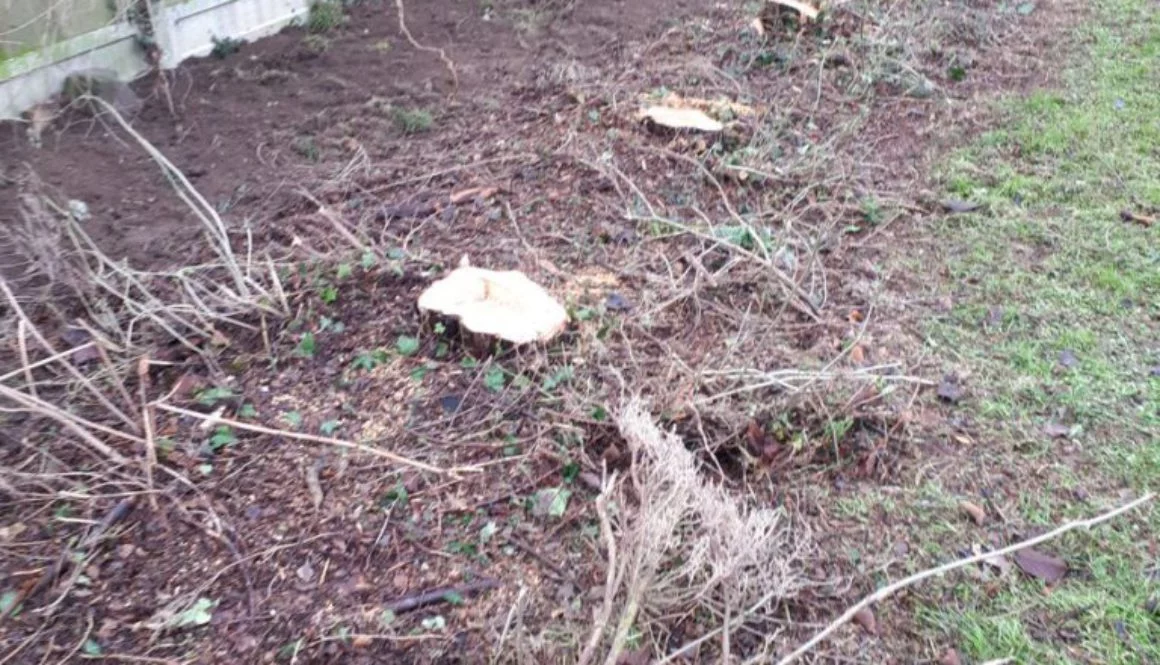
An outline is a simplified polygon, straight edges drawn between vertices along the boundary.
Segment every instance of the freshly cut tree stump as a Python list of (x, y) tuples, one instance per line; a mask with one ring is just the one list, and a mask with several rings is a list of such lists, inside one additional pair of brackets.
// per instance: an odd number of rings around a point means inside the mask
[(469, 265), (465, 256), (459, 267), (427, 288), (418, 298), (419, 311), (457, 323), (463, 333), (470, 333), (472, 338), (485, 344), (498, 340), (518, 346), (549, 341), (565, 330), (569, 319), (565, 308), (543, 288), (519, 271), (494, 271)]

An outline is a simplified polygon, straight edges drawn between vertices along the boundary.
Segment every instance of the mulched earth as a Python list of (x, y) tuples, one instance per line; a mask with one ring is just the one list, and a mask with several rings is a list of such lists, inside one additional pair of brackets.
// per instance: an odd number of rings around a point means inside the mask
[[(202, 419), (157, 408), (153, 415), (160, 451), (152, 487), (122, 472), (107, 476), (73, 451), (47, 447), (54, 432), (37, 419), (5, 415), (4, 465), (48, 478), (6, 500), (0, 551), (0, 592), (15, 590), (23, 606), (0, 624), (0, 637), (18, 662), (66, 661), (78, 654), (150, 658), (141, 662), (489, 662), (570, 662), (604, 584), (592, 502), (601, 468), (624, 468), (629, 460), (609, 417), (625, 393), (642, 392), (724, 483), (814, 520), (821, 550), (808, 572), (819, 590), (788, 605), (802, 624), (787, 631), (787, 646), (857, 594), (841, 544), (892, 552), (869, 525), (824, 520), (811, 486), (855, 493), (860, 484), (888, 483), (921, 458), (945, 454), (945, 409), (915, 387), (884, 396), (863, 382), (816, 393), (707, 400), (739, 384), (705, 374), (727, 368), (820, 368), (840, 354), (845, 370), (897, 363), (900, 373), (930, 373), (911, 363), (918, 340), (904, 325), (879, 324), (908, 306), (900, 296), (913, 276), (883, 274), (878, 264), (935, 205), (924, 191), (930, 157), (974, 130), (973, 101), (999, 88), (1032, 86), (1020, 59), (1037, 38), (988, 23), (985, 3), (969, 3), (924, 25), (945, 27), (941, 45), (916, 59), (939, 94), (920, 92), (869, 45), (880, 23), (853, 11), (836, 15), (826, 34), (791, 30), (759, 40), (744, 8), (665, 0), (476, 5), (440, 0), (408, 4), (407, 25), (420, 43), (444, 46), (456, 69), (406, 42), (392, 6), (357, 4), (345, 25), (317, 40), (295, 27), (225, 57), (189, 62), (170, 76), (176, 118), (144, 82), (145, 109), (132, 121), (235, 227), (298, 262), (282, 274), (293, 315), (260, 334), (234, 330), (216, 369), (185, 353), (156, 348), (147, 390), (186, 410), (223, 413), (241, 423), (373, 444), (451, 473), (436, 473), (286, 436), (201, 427)], [(162, 269), (203, 256), (202, 231), (151, 160), (100, 120), (70, 112), (60, 116), (34, 150), (17, 124), (0, 129), (4, 190), (17, 191), (30, 170), (64, 198), (84, 200), (93, 216), (88, 230), (103, 251), (140, 269)], [(475, 265), (522, 269), (566, 300), (576, 323), (546, 350), (480, 352), (451, 332), (436, 332), (414, 312), (418, 292), (466, 254)], [(689, 97), (730, 97), (773, 110), (777, 123), (740, 124), (723, 148), (687, 134), (644, 126), (636, 116), (642, 98), (675, 90)], [(760, 243), (735, 223), (742, 218), (775, 227), (791, 251), (766, 263), (742, 261), (715, 242), (663, 223), (717, 219), (752, 256)], [(901, 651), (852, 627), (831, 645), (834, 652), (886, 663), (931, 656), (900, 627)], [(788, 271), (813, 300), (816, 313), (797, 307), (764, 266)], [(670, 625), (671, 647), (695, 637), (702, 628), (692, 619)], [(557, 487), (572, 493), (564, 511), (547, 510), (538, 497)], [(333, 230), (334, 218), (373, 250), (371, 259)], [(82, 562), (57, 564), (88, 533)], [(16, 196), (2, 196), (0, 218), (17, 219)], [(75, 464), (86, 471), (74, 481), (58, 475)], [(3, 256), (15, 276), (19, 257)]]

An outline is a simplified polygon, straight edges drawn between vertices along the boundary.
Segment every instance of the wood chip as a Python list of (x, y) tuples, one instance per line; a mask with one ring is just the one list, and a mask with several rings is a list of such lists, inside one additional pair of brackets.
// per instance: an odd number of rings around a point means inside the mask
[(474, 187), (451, 193), (449, 199), (451, 204), (460, 204), (466, 201), (472, 200), (477, 198), (485, 200), (493, 196), (500, 191), (498, 187)]
[(644, 110), (643, 116), (656, 124), (675, 129), (689, 129), (707, 132), (720, 132), (724, 130), (724, 125), (719, 121), (712, 118), (702, 111), (689, 108), (674, 108), (662, 106), (653, 106)]
[(812, 21), (817, 19), (820, 11), (819, 9), (799, 0), (768, 0), (775, 4), (795, 10), (804, 17)]

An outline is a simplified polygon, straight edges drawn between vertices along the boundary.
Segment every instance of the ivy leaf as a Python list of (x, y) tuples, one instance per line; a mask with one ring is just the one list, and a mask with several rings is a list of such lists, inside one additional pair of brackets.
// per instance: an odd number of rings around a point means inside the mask
[(303, 419), (302, 415), (297, 411), (290, 411), (283, 414), (283, 418), (292, 428), (297, 429), (301, 426)]
[(494, 536), (499, 529), (494, 521), (490, 521), (480, 529), (480, 540), (481, 544), (487, 544)]
[(502, 368), (498, 367), (491, 367), (485, 372), (484, 379), (484, 383), (485, 387), (493, 392), (499, 392), (503, 390), (505, 383), (505, 374)]
[(20, 596), (18, 592), (14, 590), (9, 590), (0, 595), (0, 616), (6, 616), (14, 610), (16, 606)]
[(235, 395), (230, 387), (212, 387), (201, 391), (198, 395), (198, 401), (205, 406), (213, 406), (219, 401), (231, 398)]
[(544, 390), (550, 392), (560, 385), (571, 381), (574, 375), (574, 369), (570, 366), (565, 366), (557, 371), (552, 375), (545, 378), (543, 382), (543, 386)]
[(332, 304), (337, 301), (339, 294), (337, 288), (332, 285), (325, 285), (320, 291), (320, 299), (327, 304)]
[(399, 336), (396, 342), (396, 349), (402, 356), (410, 356), (414, 355), (419, 351), (420, 345), (418, 338), (410, 336)]
[(87, 639), (84, 643), (81, 649), (84, 654), (91, 656), (98, 656), (102, 655), (102, 650), (100, 645), (95, 641), (91, 639)]
[(316, 350), (316, 344), (314, 335), (310, 332), (306, 332), (301, 335), (300, 341), (296, 350), (297, 355), (306, 358), (313, 358)]
[(546, 516), (557, 518), (562, 517), (566, 512), (571, 492), (563, 487), (540, 489), (536, 494), (532, 511), (534, 515), (541, 517)]
[(212, 610), (217, 606), (216, 602), (204, 597), (199, 597), (190, 608), (179, 614), (173, 620), (173, 625), (176, 627), (200, 626), (208, 624), (212, 619)]
[(236, 436), (230, 427), (225, 425), (217, 427), (209, 442), (212, 450), (216, 451), (228, 445), (234, 444), (237, 440)]
[(367, 250), (362, 255), (360, 259), (360, 265), (364, 270), (368, 271), (375, 267), (377, 260), (373, 251)]

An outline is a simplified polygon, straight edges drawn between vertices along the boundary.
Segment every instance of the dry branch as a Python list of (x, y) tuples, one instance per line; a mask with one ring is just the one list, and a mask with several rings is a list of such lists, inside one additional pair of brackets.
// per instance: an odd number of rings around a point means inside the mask
[(843, 625), (849, 622), (858, 612), (904, 588), (933, 577), (939, 576), (951, 571), (971, 565), (981, 563), (994, 557), (1004, 556), (1035, 545), (1051, 540), (1076, 529), (1088, 529), (1126, 513), (1150, 501), (1155, 497), (1155, 493), (1149, 493), (1141, 497), (1113, 510), (1088, 519), (1068, 522), (1045, 534), (1019, 542), (1001, 549), (957, 560), (910, 576), (880, 589), (854, 605), (825, 628), (793, 652), (778, 661), (776, 665), (788, 665), (804, 655)]
[(477, 581), (460, 585), (443, 587), (407, 596), (385, 603), (383, 609), (398, 614), (409, 612), (442, 602), (451, 602), (455, 596), (462, 596), (500, 587), (500, 583), (496, 579), (484, 578)]
[(132, 127), (112, 105), (98, 97), (86, 96), (81, 99), (102, 106), (105, 113), (112, 117), (129, 136), (134, 139), (161, 168), (165, 175), (172, 183), (177, 194), (202, 221), (213, 240), (214, 249), (229, 271), (233, 279), (235, 288), (242, 297), (250, 296), (253, 289), (265, 295), (265, 289), (248, 277), (238, 264), (231, 247), (227, 229), (215, 207), (210, 204), (190, 182), (183, 172), (170, 162), (164, 154)]
[(328, 445), (360, 452), (385, 459), (398, 464), (435, 474), (457, 476), (463, 473), (475, 472), (479, 469), (472, 467), (458, 467), (447, 469), (437, 467), (384, 450), (370, 446), (338, 439), (270, 428), (212, 415), (200, 413), (163, 403), (156, 402), (152, 405), (161, 410), (197, 419), (207, 423), (225, 425), (239, 430)]
[(137, 441), (142, 440), (94, 423), (68, 413), (59, 407), (6, 386), (0, 385), (0, 397), (14, 402), (28, 412), (47, 417), (54, 420), (75, 434), (94, 451), (100, 455), (119, 464), (127, 464), (129, 460), (90, 433), (89, 429), (101, 431)]
[[(72, 363), (68, 362), (67, 357), (58, 354), (54, 347), (36, 328), (20, 306), (18, 301), (5, 280), (0, 279), (0, 289), (25, 329), (29, 331), (45, 350), (54, 356), (63, 367), (87, 389), (108, 411), (119, 419), (134, 432), (140, 432), (139, 425), (118, 408), (92, 384), (91, 380), (79, 371)], [(29, 365), (26, 360), (25, 367)]]

